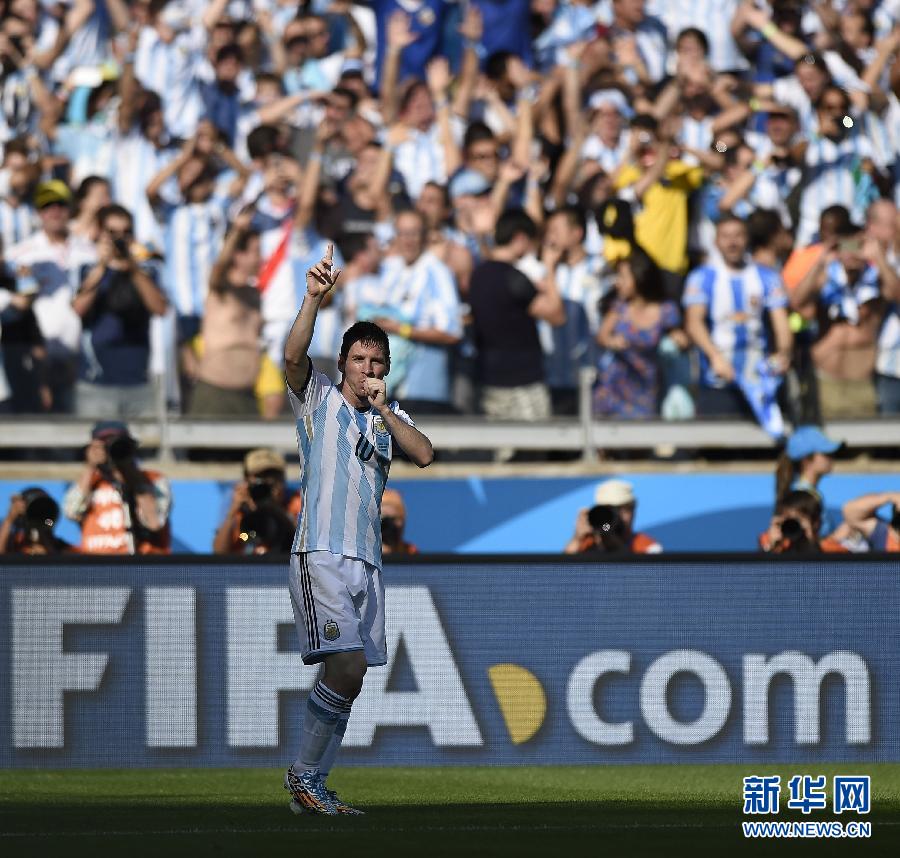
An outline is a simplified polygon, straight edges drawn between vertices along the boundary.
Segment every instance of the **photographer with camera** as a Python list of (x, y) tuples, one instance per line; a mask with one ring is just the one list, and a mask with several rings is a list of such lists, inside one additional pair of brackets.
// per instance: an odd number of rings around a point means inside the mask
[(214, 537), (212, 550), (216, 554), (242, 554), (289, 553), (303, 500), (298, 492), (286, 490), (286, 464), (284, 458), (273, 450), (261, 448), (247, 453), (244, 462), (244, 479), (235, 485), (228, 510)]
[(86, 466), (80, 477), (67, 491), (63, 499), (63, 513), (79, 524), (82, 532), (81, 552), (101, 554), (158, 554), (170, 552), (170, 535), (168, 519), (171, 506), (171, 494), (168, 480), (158, 472), (141, 469), (136, 459), (139, 444), (130, 434), (125, 424), (118, 421), (100, 421), (93, 427), (91, 441), (85, 452)]
[(144, 250), (134, 243), (132, 216), (124, 207), (114, 204), (102, 207), (97, 214), (100, 233), (96, 246), (97, 263), (82, 269), (81, 285), (71, 304), (83, 323), (82, 347), (78, 381), (76, 387), (76, 413), (85, 417), (123, 419), (153, 415), (155, 408), (154, 390), (148, 376), (151, 316), (165, 314), (168, 302), (155, 281), (155, 273), (149, 262), (139, 263), (136, 256)]
[(646, 554), (662, 553), (663, 547), (648, 534), (634, 531), (635, 514), (637, 501), (631, 484), (623, 480), (611, 479), (599, 484), (595, 491), (595, 505), (589, 509), (580, 510), (576, 523), (575, 532), (563, 551), (568, 554), (624, 552)]
[[(843, 507), (844, 520), (849, 527), (862, 534), (872, 551), (891, 552), (900, 552), (900, 492), (884, 492), (864, 495), (847, 502)], [(887, 520), (877, 515), (879, 508), (890, 505), (890, 519)]]
[(798, 489), (787, 492), (777, 503), (768, 530), (760, 535), (759, 542), (761, 550), (768, 553), (792, 554), (847, 553), (849, 549), (833, 537), (819, 538), (822, 521), (822, 505), (817, 495), (805, 489)]
[(54, 535), (53, 529), (59, 518), (59, 506), (42, 488), (30, 487), (11, 497), (9, 509), (5, 519), (0, 524), (0, 554), (46, 555), (76, 552), (75, 548), (67, 542)]
[(404, 534), (406, 519), (406, 510), (402, 495), (396, 489), (385, 489), (382, 497), (381, 514), (382, 551), (386, 554), (418, 554), (418, 547), (411, 543), (404, 540)]

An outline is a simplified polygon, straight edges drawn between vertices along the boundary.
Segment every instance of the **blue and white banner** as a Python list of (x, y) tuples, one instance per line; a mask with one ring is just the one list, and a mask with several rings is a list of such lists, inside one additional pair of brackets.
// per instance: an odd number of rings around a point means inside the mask
[[(897, 624), (900, 584), (896, 566), (888, 563), (662, 562), (657, 559), (638, 563), (575, 564), (544, 560), (490, 563), (391, 565), (386, 568), (389, 665), (369, 670), (345, 737), (342, 764), (411, 765), (900, 761), (900, 631)], [(283, 566), (266, 565), (110, 563), (106, 565), (0, 566), (0, 767), (278, 766), (290, 762), (297, 752), (302, 703), (317, 673), (301, 664)]]

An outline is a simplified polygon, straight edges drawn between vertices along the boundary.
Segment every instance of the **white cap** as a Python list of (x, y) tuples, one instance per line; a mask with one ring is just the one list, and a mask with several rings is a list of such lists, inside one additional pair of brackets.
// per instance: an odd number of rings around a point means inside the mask
[(622, 506), (635, 503), (636, 499), (633, 490), (632, 484), (626, 481), (617, 479), (610, 479), (599, 484), (595, 490), (594, 500), (596, 505), (615, 506)]

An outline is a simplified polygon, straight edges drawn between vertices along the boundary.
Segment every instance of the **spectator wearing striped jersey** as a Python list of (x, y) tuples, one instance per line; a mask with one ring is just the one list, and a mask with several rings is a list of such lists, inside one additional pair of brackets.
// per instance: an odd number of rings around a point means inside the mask
[[(849, 527), (862, 534), (872, 551), (900, 552), (900, 492), (882, 492), (865, 495), (847, 502), (843, 507), (844, 520)], [(884, 518), (878, 515), (879, 511), (886, 506), (889, 510), (889, 518)]]
[(170, 553), (169, 513), (171, 508), (171, 493), (168, 480), (159, 472), (141, 468), (137, 460), (138, 445), (123, 422), (108, 420), (98, 422), (92, 430), (91, 441), (86, 449), (84, 470), (64, 495), (62, 507), (64, 514), (79, 524), (82, 532), (81, 552), (91, 554), (121, 554), (126, 555)]
[(870, 416), (876, 413), (876, 395), (873, 376), (879, 327), (881, 322), (880, 270), (887, 266), (883, 250), (875, 239), (866, 237), (859, 228), (850, 224), (844, 226), (837, 240), (821, 248), (817, 261), (791, 293), (791, 306), (805, 319), (816, 324), (816, 338), (811, 351), (817, 382), (821, 416), (825, 419)]
[(845, 91), (834, 85), (828, 85), (815, 102), (817, 131), (798, 147), (803, 152), (804, 172), (800, 203), (800, 219), (797, 230), (798, 243), (807, 243), (814, 235), (821, 211), (832, 204), (846, 204), (853, 219), (860, 222), (867, 207), (878, 195), (877, 185), (881, 180), (873, 160), (874, 149), (869, 138), (859, 131), (850, 114), (850, 99)]
[(25, 139), (18, 138), (8, 142), (4, 148), (2, 170), (0, 170), (0, 246), (8, 248), (25, 239), (39, 228), (39, 221), (31, 200), (32, 189), (40, 175), (40, 167), (36, 158), (31, 157), (37, 154)]
[(550, 322), (542, 321), (539, 325), (545, 356), (546, 380), (550, 390), (554, 415), (577, 414), (578, 403), (579, 369), (594, 365), (594, 340), (600, 325), (599, 303), (602, 296), (602, 289), (598, 271), (598, 260), (589, 256), (584, 247), (586, 231), (586, 215), (579, 206), (567, 206), (553, 212), (547, 222), (544, 243), (545, 254), (552, 269), (556, 287), (564, 305), (565, 323), (553, 328)]
[[(204, 119), (200, 124), (196, 136), (185, 144), (178, 156), (165, 165), (147, 185), (146, 194), (164, 230), (165, 288), (177, 314), (180, 343), (188, 340), (197, 334), (213, 266), (220, 251), (225, 232), (227, 207), (230, 201), (240, 196), (249, 171), (221, 141), (212, 123)], [(233, 169), (236, 175), (223, 196), (216, 192), (219, 167), (224, 165)], [(175, 203), (163, 198), (162, 189), (173, 175), (177, 177), (180, 199)]]
[(898, 252), (898, 229), (900, 222), (896, 205), (888, 200), (878, 200), (870, 206), (866, 218), (866, 235), (877, 243), (883, 254), (878, 256), (881, 279), (881, 293), (884, 300), (884, 310), (878, 338), (875, 377), (879, 414), (900, 414), (900, 278), (897, 273), (900, 260)]
[[(761, 363), (777, 374), (784, 374), (790, 363), (792, 341), (787, 312), (788, 300), (780, 277), (776, 271), (750, 261), (747, 257), (748, 235), (745, 223), (732, 214), (720, 220), (716, 228), (716, 244), (721, 260), (692, 271), (686, 283), (683, 301), (686, 331), (700, 352), (700, 374), (697, 405), (700, 414), (754, 416), (745, 394), (749, 386), (757, 385), (766, 371)], [(770, 344), (766, 324), (767, 316), (774, 336), (774, 344)]]
[(20, 279), (33, 277), (38, 288), (32, 307), (47, 349), (47, 374), (51, 395), (47, 407), (55, 412), (71, 412), (74, 402), (74, 384), (77, 373), (80, 345), (81, 321), (71, 306), (75, 286), (83, 266), (95, 260), (96, 252), (92, 244), (81, 237), (73, 236), (68, 228), (72, 193), (61, 180), (52, 180), (38, 185), (33, 199), (43, 228), (5, 251), (6, 264)]
[(396, 217), (396, 241), (392, 252), (382, 263), (379, 304), (360, 316), (372, 319), (390, 336), (392, 360), (391, 374), (392, 394), (420, 413), (452, 413), (450, 374), (450, 351), (462, 338), (461, 310), (455, 281), (449, 269), (425, 248), (427, 236), (426, 222), (419, 212), (409, 209)]

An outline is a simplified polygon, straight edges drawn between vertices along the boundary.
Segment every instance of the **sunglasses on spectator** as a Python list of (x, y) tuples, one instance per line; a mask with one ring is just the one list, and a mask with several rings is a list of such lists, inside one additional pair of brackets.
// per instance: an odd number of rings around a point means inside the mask
[(469, 159), (475, 161), (483, 161), (496, 160), (500, 157), (497, 152), (475, 152), (470, 154)]
[(108, 228), (104, 228), (104, 231), (113, 239), (125, 239), (133, 237), (133, 229), (119, 230), (112, 230)]
[(43, 211), (51, 208), (60, 207), (68, 209), (69, 207), (68, 203), (60, 200), (55, 200), (46, 203), (38, 208), (39, 211)]

